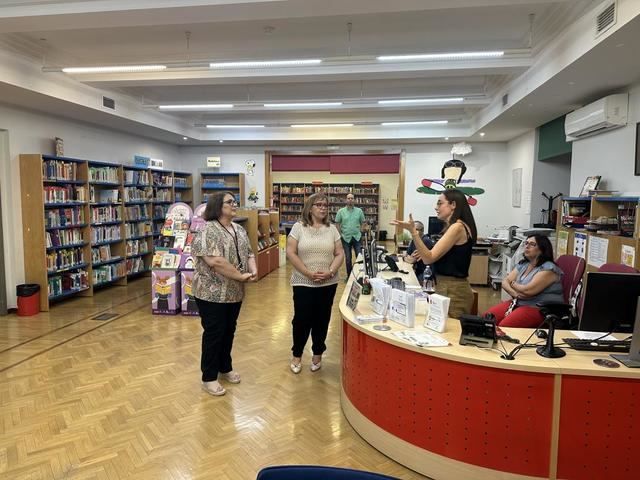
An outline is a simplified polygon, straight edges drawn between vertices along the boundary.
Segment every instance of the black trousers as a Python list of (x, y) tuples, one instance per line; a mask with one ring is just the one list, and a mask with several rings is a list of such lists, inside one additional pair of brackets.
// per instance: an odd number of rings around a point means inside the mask
[(219, 373), (226, 373), (232, 371), (232, 362), (231, 353), (238, 317), (242, 303), (215, 303), (196, 298), (196, 302), (199, 310), (203, 329), (201, 362), (202, 382), (216, 381)]
[(326, 349), (325, 339), (326, 340), (333, 302), (336, 291), (338, 285), (334, 284), (322, 287), (293, 286), (294, 315), (292, 323), (293, 329), (293, 344), (292, 351), (294, 357), (301, 357), (310, 334), (312, 338), (312, 350), (314, 355), (321, 355)]

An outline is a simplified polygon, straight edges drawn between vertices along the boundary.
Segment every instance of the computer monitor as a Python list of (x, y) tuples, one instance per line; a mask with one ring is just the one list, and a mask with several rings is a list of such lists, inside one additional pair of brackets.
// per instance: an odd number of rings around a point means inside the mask
[(636, 303), (640, 293), (640, 274), (597, 272), (588, 272), (584, 300), (579, 326), (579, 330), (590, 331), (607, 332), (611, 331), (629, 333), (633, 331), (636, 312)]
[(427, 234), (431, 236), (436, 235), (440, 235), (446, 224), (435, 216), (430, 216), (428, 219)]

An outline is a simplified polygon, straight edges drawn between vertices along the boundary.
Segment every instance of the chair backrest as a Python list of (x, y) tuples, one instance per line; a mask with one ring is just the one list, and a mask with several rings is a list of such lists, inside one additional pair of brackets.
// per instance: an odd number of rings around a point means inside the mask
[(598, 271), (601, 272), (624, 273), (640, 273), (637, 269), (623, 264), (609, 263), (605, 263), (599, 267)]
[(580, 257), (572, 255), (561, 255), (556, 259), (556, 263), (564, 273), (562, 281), (563, 291), (565, 302), (569, 303), (570, 300), (584, 273), (586, 263), (584, 259)]
[(397, 478), (375, 473), (335, 467), (307, 465), (285, 465), (279, 466), (264, 467), (258, 474), (257, 480), (298, 480), (302, 479), (307, 480), (398, 480)]

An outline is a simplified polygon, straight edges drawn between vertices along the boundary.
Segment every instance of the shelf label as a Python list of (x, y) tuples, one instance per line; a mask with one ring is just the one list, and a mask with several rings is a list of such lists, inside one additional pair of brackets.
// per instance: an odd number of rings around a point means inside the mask
[(207, 163), (207, 167), (212, 168), (220, 168), (221, 166), (221, 157), (209, 156), (210, 157), (206, 157)]

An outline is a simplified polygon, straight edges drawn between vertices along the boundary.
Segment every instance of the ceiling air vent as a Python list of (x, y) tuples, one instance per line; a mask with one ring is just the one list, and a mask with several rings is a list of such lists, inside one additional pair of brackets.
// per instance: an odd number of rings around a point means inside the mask
[(596, 38), (603, 33), (616, 23), (616, 1), (612, 1), (604, 7), (596, 17)]
[(102, 103), (103, 107), (115, 110), (115, 100), (104, 96), (102, 98)]

